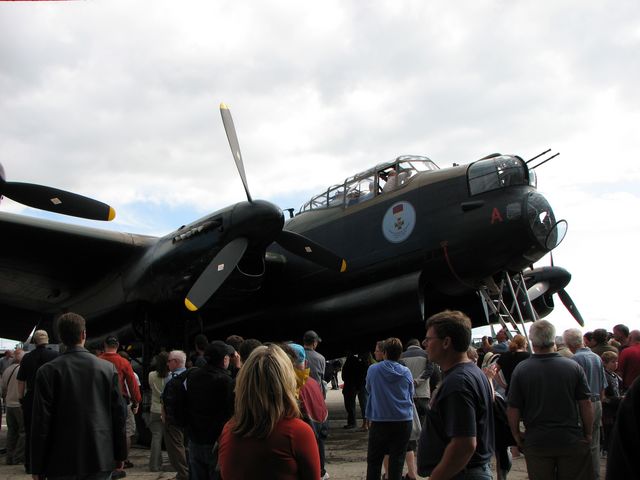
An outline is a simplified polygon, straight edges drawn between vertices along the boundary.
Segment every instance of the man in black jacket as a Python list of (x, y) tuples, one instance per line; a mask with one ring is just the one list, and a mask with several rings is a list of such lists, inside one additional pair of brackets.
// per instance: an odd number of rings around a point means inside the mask
[(233, 413), (234, 393), (234, 382), (228, 369), (230, 358), (236, 352), (232, 347), (221, 341), (213, 341), (206, 348), (204, 354), (206, 365), (189, 371), (186, 381), (186, 428), (189, 441), (189, 464), (191, 480), (210, 480), (216, 477), (216, 471), (217, 459), (212, 451), (224, 425)]
[(68, 313), (61, 316), (58, 323), (59, 336), (67, 348), (64, 354), (41, 367), (36, 375), (31, 434), (31, 468), (34, 480), (58, 477), (83, 478), (90, 475), (92, 480), (109, 479), (114, 468), (121, 465), (127, 454), (125, 431), (126, 407), (122, 399), (117, 371), (111, 363), (99, 359), (84, 348), (86, 334), (84, 317), (73, 313)]

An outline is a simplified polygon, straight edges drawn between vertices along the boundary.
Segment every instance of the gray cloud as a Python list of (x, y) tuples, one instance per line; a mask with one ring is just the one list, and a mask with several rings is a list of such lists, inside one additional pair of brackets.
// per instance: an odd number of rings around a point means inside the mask
[(468, 0), (450, 5), (422, 1), (305, 4), (283, 0), (269, 3), (193, 2), (186, 4), (162, 1), (142, 5), (123, 1), (3, 5), (0, 20), (0, 157), (9, 178), (51, 184), (101, 198), (115, 205), (119, 211), (117, 228), (154, 230), (147, 209), (166, 210), (169, 218), (159, 231), (244, 198), (216, 108), (222, 100), (232, 107), (254, 197), (301, 199), (372, 165), (405, 153), (426, 154), (442, 166), (468, 162), (495, 151), (532, 156), (551, 146), (563, 155), (539, 170), (541, 188), (572, 225), (562, 256), (568, 269), (575, 269), (572, 293), (578, 303), (606, 318), (591, 285), (599, 284), (600, 296), (617, 295), (612, 286), (596, 281), (608, 274), (603, 264), (593, 271), (583, 268), (585, 255), (596, 256), (604, 243), (638, 244), (638, 232), (620, 222), (603, 227), (601, 204), (613, 212), (636, 204), (640, 172), (637, 137), (640, 27), (637, 2), (568, 1), (538, 3)]

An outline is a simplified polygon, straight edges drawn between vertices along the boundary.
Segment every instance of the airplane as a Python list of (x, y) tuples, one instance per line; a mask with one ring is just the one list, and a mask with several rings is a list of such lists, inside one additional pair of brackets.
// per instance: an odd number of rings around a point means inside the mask
[[(562, 241), (566, 232), (566, 220), (557, 221), (549, 203), (537, 190), (535, 168), (552, 157), (531, 168), (529, 162), (516, 155), (492, 154), (470, 164), (441, 168), (425, 156), (407, 155), (376, 165), (312, 196), (294, 216), (292, 209), (285, 223), (283, 211), (272, 203), (251, 198), (236, 131), (228, 106), (221, 104), (221, 116), (247, 199), (208, 215), (159, 238), (97, 229), (0, 212), (0, 227), (5, 243), (0, 255), (0, 337), (22, 338), (37, 325), (55, 335), (55, 321), (62, 312), (73, 311), (86, 317), (88, 334), (97, 343), (108, 334), (117, 333), (122, 343), (141, 342), (146, 359), (159, 346), (189, 348), (192, 336), (203, 331), (211, 339), (236, 334), (265, 341), (300, 340), (304, 331), (314, 329), (324, 338), (319, 349), (329, 359), (361, 348), (372, 348), (376, 341), (390, 336), (423, 338), (425, 317), (444, 308), (464, 310), (476, 326), (536, 319), (549, 313), (549, 308), (537, 314), (527, 291), (536, 285), (538, 303), (564, 288), (535, 272), (524, 279), (527, 270)], [(558, 278), (557, 267), (540, 270)]]

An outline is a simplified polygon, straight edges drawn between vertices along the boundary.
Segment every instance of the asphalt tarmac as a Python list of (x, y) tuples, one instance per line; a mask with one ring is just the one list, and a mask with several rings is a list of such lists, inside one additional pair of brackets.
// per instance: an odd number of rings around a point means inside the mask
[[(366, 471), (367, 432), (359, 429), (345, 430), (341, 427), (346, 423), (346, 413), (343, 406), (343, 399), (341, 391), (329, 390), (327, 399), (330, 415), (330, 433), (326, 445), (326, 468), (332, 480), (358, 480), (365, 479)], [(168, 471), (162, 472), (149, 472), (147, 466), (148, 462), (149, 450), (142, 447), (134, 447), (130, 453), (130, 461), (134, 464), (133, 468), (127, 469), (127, 479), (134, 480), (169, 480), (175, 478), (175, 472)], [(0, 455), (0, 480), (26, 480), (32, 477), (25, 474), (23, 466), (5, 466), (5, 455)], [(528, 479), (525, 462), (523, 457), (513, 459), (513, 467), (508, 476), (508, 480), (523, 480)], [(6, 424), (3, 419), (2, 430), (0, 430), (0, 446), (4, 446), (6, 442)], [(605, 478), (606, 459), (601, 460), (601, 478)], [(169, 470), (170, 466), (165, 452), (163, 452), (164, 466)], [(498, 478), (494, 469), (494, 479)]]

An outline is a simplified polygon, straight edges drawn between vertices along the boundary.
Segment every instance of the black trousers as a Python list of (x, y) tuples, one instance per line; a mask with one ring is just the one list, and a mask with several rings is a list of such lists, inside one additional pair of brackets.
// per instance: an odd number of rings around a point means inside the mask
[(27, 392), (23, 398), (21, 403), (23, 415), (24, 422), (25, 436), (25, 450), (24, 459), (25, 469), (26, 473), (31, 473), (30, 460), (30, 449), (31, 427), (31, 420), (33, 408), (33, 395), (31, 392)]
[(412, 420), (407, 421), (391, 422), (378, 422), (372, 421), (370, 426), (367, 455), (367, 480), (380, 480), (381, 472), (384, 455), (389, 454), (389, 461), (388, 480), (401, 480), (407, 447), (412, 428)]
[(350, 388), (346, 390), (343, 390), (344, 402), (345, 409), (347, 412), (347, 425), (356, 425), (356, 397), (358, 398), (362, 419), (365, 420), (366, 405), (368, 400), (368, 395), (366, 389), (363, 387), (359, 389), (354, 389)]

